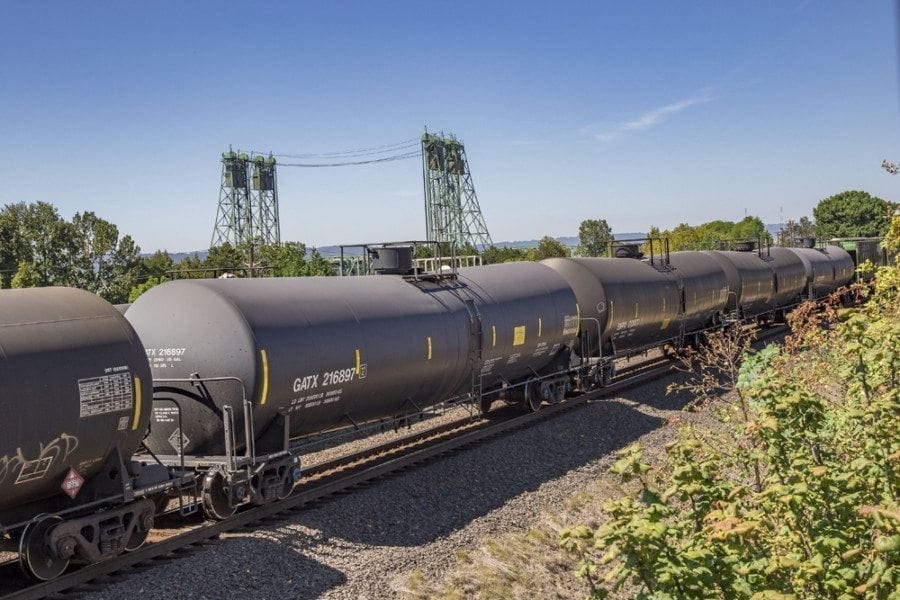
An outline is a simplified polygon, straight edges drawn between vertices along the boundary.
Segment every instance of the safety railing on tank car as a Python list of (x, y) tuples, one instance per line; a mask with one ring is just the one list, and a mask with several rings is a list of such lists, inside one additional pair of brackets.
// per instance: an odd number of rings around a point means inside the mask
[(764, 260), (771, 260), (771, 242), (769, 236), (754, 236), (756, 237), (736, 238), (722, 239), (716, 240), (702, 244), (707, 249), (723, 251), (752, 252), (756, 252), (758, 256)]
[[(225, 453), (223, 457), (203, 457), (202, 464), (218, 464), (224, 459), (225, 466), (231, 471), (235, 471), (246, 466), (254, 466), (290, 454), (290, 415), (286, 413), (282, 415), (284, 419), (283, 438), (283, 449), (276, 452), (265, 454), (262, 460), (257, 456), (253, 409), (252, 403), (247, 399), (245, 382), (237, 376), (226, 376), (204, 377), (195, 376), (187, 378), (162, 378), (154, 380), (154, 390), (159, 389), (168, 392), (177, 391), (156, 384), (188, 384), (201, 390), (201, 394), (208, 400), (212, 397), (205, 384), (219, 382), (230, 382), (239, 386), (244, 420), (244, 440), (245, 454), (239, 458), (236, 450), (238, 446), (235, 430), (234, 408), (229, 405), (222, 406)], [(197, 466), (197, 461), (185, 459), (183, 437), (176, 454), (183, 466)], [(154, 398), (154, 402), (168, 400), (178, 404), (173, 398)], [(183, 436), (183, 429), (179, 425), (179, 430)]]
[(627, 258), (644, 260), (656, 268), (665, 268), (669, 267), (670, 252), (669, 241), (667, 237), (648, 236), (646, 237), (615, 240), (608, 243), (608, 256), (615, 258)]
[[(362, 274), (380, 273), (402, 275), (417, 281), (424, 278), (433, 279), (456, 278), (458, 274), (458, 268), (463, 265), (461, 259), (458, 255), (456, 242), (441, 242), (424, 240), (346, 244), (341, 245), (338, 260), (339, 275)], [(420, 248), (431, 248), (431, 257), (417, 257)], [(359, 249), (360, 253), (348, 253), (347, 249)], [(429, 262), (434, 269), (430, 272), (425, 269)], [(444, 250), (449, 246), (449, 256), (444, 256)]]

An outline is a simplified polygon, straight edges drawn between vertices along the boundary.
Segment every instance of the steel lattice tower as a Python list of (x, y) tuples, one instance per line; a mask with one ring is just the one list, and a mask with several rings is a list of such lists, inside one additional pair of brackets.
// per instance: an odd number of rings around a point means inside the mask
[(280, 243), (280, 228), (276, 168), (276, 159), (270, 154), (266, 157), (259, 155), (252, 158), (252, 169), (250, 203), (254, 227), (252, 237), (266, 245), (276, 244)]
[(492, 242), (476, 195), (463, 144), (453, 136), (440, 136), (425, 132), (422, 137), (423, 172), (425, 191), (426, 233), (428, 241), (447, 242), (455, 241), (460, 247), (466, 244), (482, 249), (491, 246)]
[(217, 214), (210, 246), (218, 246), (228, 242), (237, 248), (251, 243), (274, 244), (280, 242), (280, 229), (277, 192), (276, 163), (274, 157), (255, 156), (251, 159), (246, 153), (230, 151), (222, 154), (222, 177)]

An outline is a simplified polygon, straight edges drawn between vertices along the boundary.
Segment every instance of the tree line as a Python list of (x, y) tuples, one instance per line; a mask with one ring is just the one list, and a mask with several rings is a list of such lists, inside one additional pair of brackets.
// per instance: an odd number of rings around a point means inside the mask
[[(194, 254), (176, 263), (165, 249), (144, 257), (131, 236), (121, 234), (117, 226), (90, 212), (76, 213), (69, 222), (48, 202), (9, 204), (0, 209), (0, 288), (46, 286), (70, 286), (89, 290), (114, 303), (131, 301), (151, 287), (169, 279), (216, 277), (228, 272), (238, 276), (290, 276), (335, 275), (334, 265), (315, 250), (298, 241), (272, 245), (253, 244), (252, 260), (249, 246), (236, 247), (227, 243), (210, 249), (205, 259)], [(772, 241), (760, 217), (750, 216), (736, 222), (717, 220), (697, 225), (681, 224), (671, 229), (650, 228), (647, 236), (667, 239), (670, 251), (711, 249), (723, 240), (760, 239), (786, 246), (795, 245), (800, 238), (879, 237), (885, 234), (897, 205), (862, 191), (847, 191), (823, 199), (813, 210), (814, 221), (805, 216), (785, 224), (777, 239)], [(480, 254), (482, 263), (487, 264), (573, 256), (594, 257), (611, 255), (612, 229), (605, 219), (586, 219), (579, 226), (579, 246), (571, 248), (549, 235), (540, 239), (535, 247), (491, 247), (478, 251), (472, 245), (458, 249), (457, 255)], [(429, 248), (419, 248), (419, 257), (429, 256)]]
[(335, 273), (329, 262), (316, 251), (299, 242), (287, 242), (275, 245), (254, 245), (254, 265), (247, 265), (247, 249), (226, 244), (211, 248), (204, 260), (194, 254), (177, 263), (167, 251), (159, 250), (148, 256), (141, 256), (139, 247), (130, 235), (121, 235), (117, 226), (91, 212), (76, 213), (70, 222), (62, 217), (54, 206), (46, 202), (8, 204), (0, 210), (0, 288), (16, 288), (54, 286), (78, 287), (95, 293), (114, 304), (132, 301), (144, 291), (168, 279), (214, 277), (226, 272), (267, 277), (282, 276), (331, 275)]

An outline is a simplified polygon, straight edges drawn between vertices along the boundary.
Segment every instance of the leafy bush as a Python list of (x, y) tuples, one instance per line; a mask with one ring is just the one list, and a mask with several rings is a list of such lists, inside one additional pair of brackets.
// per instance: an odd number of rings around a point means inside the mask
[(697, 406), (703, 406), (734, 373), (735, 390), (728, 400), (708, 406), (718, 427), (685, 426), (667, 450), (667, 461), (658, 468), (644, 463), (642, 449), (636, 444), (620, 452), (612, 471), (621, 483), (621, 496), (603, 505), (607, 520), (596, 529), (581, 525), (563, 531), (560, 540), (562, 548), (580, 559), (578, 575), (586, 579), (595, 599), (635, 586), (639, 598), (900, 598), (900, 347), (900, 271), (896, 268), (880, 269), (874, 289), (863, 307), (847, 311), (798, 311), (788, 343), (745, 355), (737, 371), (729, 370), (743, 344), (724, 335), (710, 346), (689, 384), (698, 395)]

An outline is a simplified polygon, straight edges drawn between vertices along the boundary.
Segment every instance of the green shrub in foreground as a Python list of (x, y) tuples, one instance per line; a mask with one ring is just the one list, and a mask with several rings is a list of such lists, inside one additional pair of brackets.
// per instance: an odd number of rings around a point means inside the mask
[[(682, 426), (677, 440), (667, 450), (667, 464), (655, 469), (644, 463), (641, 448), (636, 445), (621, 451), (612, 471), (621, 481), (623, 494), (603, 506), (607, 519), (597, 530), (582, 525), (563, 531), (560, 544), (581, 559), (578, 574), (588, 581), (593, 597), (603, 598), (625, 586), (637, 586), (639, 598), (900, 598), (900, 292), (900, 270), (880, 270), (875, 291), (863, 307), (839, 316), (833, 311), (817, 316), (810, 312), (799, 315), (794, 334), (784, 348), (773, 346), (745, 356), (736, 377), (736, 401), (718, 402), (709, 407), (720, 427)], [(710, 392), (711, 359), (706, 372), (695, 375), (701, 392)], [(719, 357), (725, 372), (731, 357)]]

